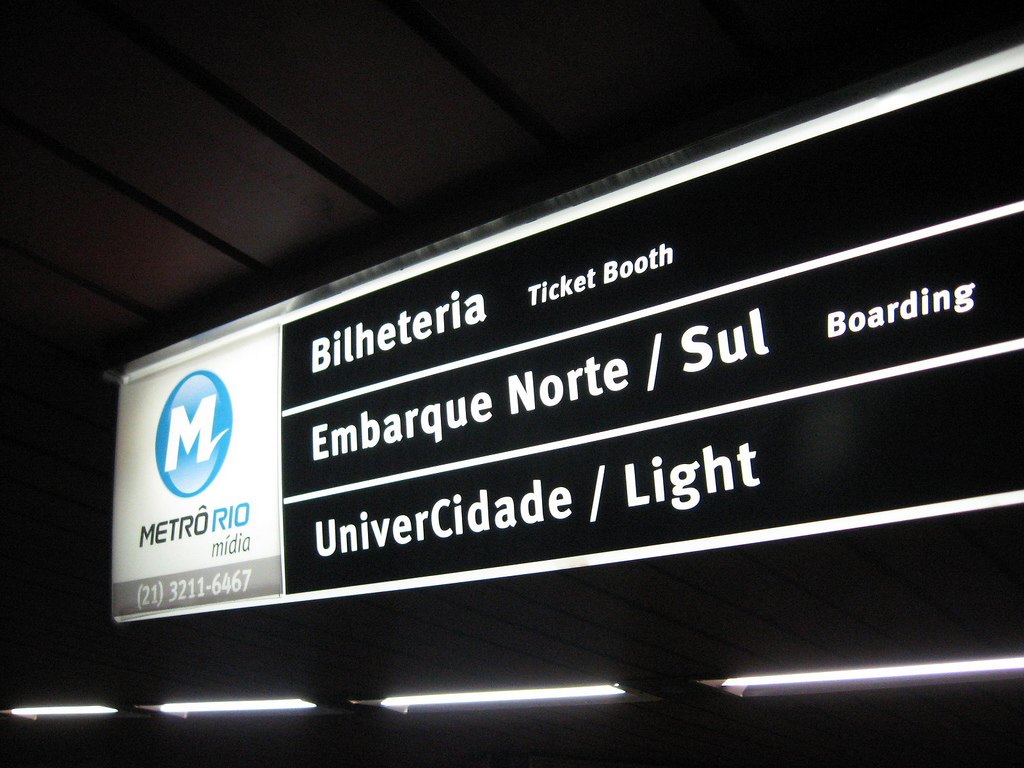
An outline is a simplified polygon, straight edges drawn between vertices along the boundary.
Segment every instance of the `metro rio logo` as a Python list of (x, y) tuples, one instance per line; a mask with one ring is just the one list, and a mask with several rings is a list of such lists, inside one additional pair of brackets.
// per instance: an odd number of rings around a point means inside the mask
[(226, 387), (216, 375), (208, 371), (197, 371), (187, 376), (174, 388), (161, 413), (156, 435), (155, 458), (161, 478), (168, 490), (180, 497), (192, 497), (207, 488), (217, 475), (226, 457), (232, 425), (232, 407)]

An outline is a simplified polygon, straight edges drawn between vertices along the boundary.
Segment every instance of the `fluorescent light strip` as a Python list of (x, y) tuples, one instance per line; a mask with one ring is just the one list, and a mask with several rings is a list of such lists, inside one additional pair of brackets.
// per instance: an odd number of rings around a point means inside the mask
[(159, 711), (167, 713), (229, 712), (248, 711), (285, 710), (316, 708), (315, 704), (299, 699), (283, 699), (279, 700), (262, 700), (170, 703), (158, 706)]
[(952, 678), (1011, 672), (1024, 671), (1024, 656), (994, 659), (867, 668), (739, 677), (722, 680), (700, 681), (705, 684), (722, 688), (742, 696), (751, 688), (791, 687), (800, 692), (811, 692), (817, 687), (826, 691), (831, 684), (876, 681), (881, 683), (902, 680), (911, 681), (936, 678)]
[[(540, 217), (532, 221), (503, 230), (404, 269), (388, 282), (398, 282), (561, 226), (683, 183), (774, 152), (1024, 68), (1024, 45), (1018, 45), (1005, 50), (864, 100), (836, 111), (763, 136), (599, 196)], [(351, 299), (357, 294), (354, 289), (311, 304), (290, 314), (288, 321), (314, 313)]]
[(392, 387), (579, 337), (727, 295), (883, 251), (989, 222), (1024, 212), (1024, 200), (888, 238), (749, 278), (573, 329), (414, 372), (323, 398), (283, 410), (282, 417), (287, 417)]
[(417, 706), (453, 706), (483, 703), (509, 703), (566, 699), (586, 699), (626, 694), (626, 690), (610, 685), (579, 687), (491, 691), (400, 696), (386, 698), (379, 703), (381, 707), (402, 710)]
[(537, 445), (346, 484), (283, 498), (283, 505), (293, 504), (444, 473), (516, 459), (697, 421), (717, 416), (751, 409), (885, 380), (1024, 350), (1024, 337), (1014, 340), (842, 378), (654, 420)]
[(52, 716), (92, 715), (103, 714), (114, 714), (118, 711), (109, 707), (94, 705), (86, 706), (61, 706), (39, 707), (25, 707), (9, 710), (10, 714), (25, 717)]

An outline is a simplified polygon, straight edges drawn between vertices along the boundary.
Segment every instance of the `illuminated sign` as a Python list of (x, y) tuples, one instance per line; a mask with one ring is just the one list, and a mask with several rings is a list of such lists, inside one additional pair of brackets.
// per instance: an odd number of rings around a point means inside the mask
[(211, 352), (148, 373), (121, 387), (115, 468), (113, 601), (114, 617), (131, 618), (159, 612), (201, 608), (282, 595), (280, 526), (278, 380), (271, 371), (278, 357), (278, 332), (273, 328), (249, 334)]
[(137, 366), (122, 388), (115, 515), (115, 616), (126, 618), (230, 605), (354, 594), (626, 560), (1024, 503), (1024, 479), (1014, 443), (1024, 415), (1019, 392), (1024, 370), (1024, 309), (1019, 299), (1024, 183), (1011, 158), (1024, 128), (1016, 95), (1024, 86), (1022, 50), (1015, 49), (862, 103), (715, 151), (522, 224), (496, 227), (428, 259), (410, 259), (389, 275), (280, 308), (211, 341)]

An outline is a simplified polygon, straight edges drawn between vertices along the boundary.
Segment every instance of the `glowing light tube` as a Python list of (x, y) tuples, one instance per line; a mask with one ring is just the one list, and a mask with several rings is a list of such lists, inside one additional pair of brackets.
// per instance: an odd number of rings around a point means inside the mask
[(699, 682), (741, 696), (764, 695), (777, 695), (860, 688), (880, 687), (927, 682), (975, 681), (979, 679), (1024, 676), (1024, 657), (1005, 658), (853, 669), (738, 677), (721, 680), (704, 680)]
[(302, 709), (315, 708), (315, 704), (299, 699), (281, 699), (277, 700), (220, 701), (212, 702), (193, 702), (171, 703), (160, 705), (157, 709), (162, 712), (174, 714), (182, 714), (204, 712), (228, 712)]
[(586, 699), (622, 695), (627, 692), (623, 689), (610, 684), (578, 687), (491, 691), (400, 696), (385, 698), (379, 702), (379, 706), (403, 712), (414, 706), (457, 706), (462, 705), (549, 701), (564, 699)]
[(109, 707), (94, 705), (86, 706), (65, 706), (31, 707), (14, 708), (8, 713), (17, 716), (34, 718), (40, 716), (60, 716), (112, 714), (118, 711)]

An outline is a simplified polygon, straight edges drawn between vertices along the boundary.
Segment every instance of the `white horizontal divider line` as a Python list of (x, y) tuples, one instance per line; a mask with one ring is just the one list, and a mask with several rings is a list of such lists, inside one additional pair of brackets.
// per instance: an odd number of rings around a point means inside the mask
[(414, 372), (333, 395), (283, 410), (282, 417), (287, 417), (403, 384), (579, 337), (741, 291), (858, 258), (1024, 212), (1024, 200), (1016, 202), (807, 261), (615, 317), (466, 358)]
[(678, 554), (684, 554), (758, 543), (765, 543), (822, 534), (853, 530), (900, 522), (906, 522), (1024, 504), (1024, 489), (1001, 493), (867, 513), (758, 530), (724, 534), (705, 538), (639, 547), (586, 556), (586, 565), (608, 564)]
[(288, 505), (405, 481), (554, 451), (682, 424), (848, 388), (1024, 350), (1024, 337), (1008, 341), (818, 383), (765, 395), (584, 435), (501, 452), (337, 486), (283, 498), (283, 504)]
[(628, 562), (659, 557), (700, 552), (866, 528), (889, 524), (996, 509), (1024, 504), (1024, 488), (1001, 493), (851, 515), (844, 517), (651, 545), (523, 563), (371, 583), (286, 595), (282, 602), (296, 602), (327, 598), (381, 593), (400, 590), (471, 582), (489, 579), (550, 572), (580, 567)]

